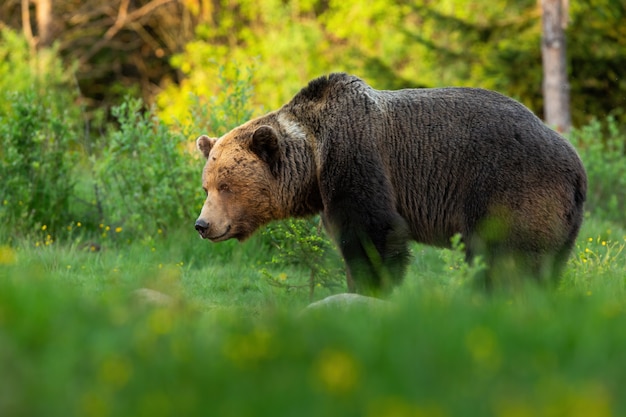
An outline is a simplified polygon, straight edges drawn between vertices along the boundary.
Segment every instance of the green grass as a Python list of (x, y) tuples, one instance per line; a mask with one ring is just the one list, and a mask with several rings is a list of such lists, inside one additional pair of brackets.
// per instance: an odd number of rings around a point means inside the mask
[[(391, 416), (626, 416), (626, 262), (626, 232), (615, 225), (588, 217), (559, 290), (548, 291), (529, 286), (518, 291), (487, 296), (471, 289), (467, 282), (469, 272), (459, 253), (415, 245), (415, 256), (405, 283), (392, 294), (388, 310), (321, 311), (304, 315), (300, 312), (308, 302), (308, 291), (289, 291), (271, 286), (259, 271), (272, 256), (257, 237), (243, 244), (231, 242), (214, 245), (199, 239), (191, 229), (167, 238), (125, 243), (123, 233), (112, 231), (99, 241), (101, 251), (91, 252), (79, 238), (74, 244), (46, 243), (45, 238), (24, 241), (16, 248), (0, 247), (0, 415), (5, 416)], [(174, 301), (169, 307), (145, 306), (137, 301), (132, 291), (143, 286), (170, 295)], [(307, 280), (307, 271), (292, 268), (284, 273)], [(316, 289), (316, 299), (330, 294), (327, 290)]]

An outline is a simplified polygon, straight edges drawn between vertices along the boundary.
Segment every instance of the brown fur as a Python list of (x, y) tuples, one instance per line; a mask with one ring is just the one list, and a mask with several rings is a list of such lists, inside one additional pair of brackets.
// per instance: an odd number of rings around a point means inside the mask
[(343, 74), (333, 74), (314, 80), (282, 108), (240, 126), (219, 139), (198, 138), (198, 147), (207, 159), (203, 174), (203, 186), (209, 193), (196, 227), (202, 236), (216, 241), (234, 237), (243, 239), (271, 220), (322, 213), (324, 224), (337, 243), (348, 266), (349, 286), (352, 291), (376, 293), (401, 279), (408, 259), (407, 239), (446, 247), (454, 234), (461, 232), (470, 262), (477, 255), (482, 255), (492, 267), (484, 282), (492, 284), (499, 259), (511, 259), (515, 269), (540, 279), (556, 277), (568, 256), (581, 224), (587, 183), (583, 165), (571, 145), (519, 103), (494, 92), (478, 89), (459, 88), (376, 91), (357, 78)]

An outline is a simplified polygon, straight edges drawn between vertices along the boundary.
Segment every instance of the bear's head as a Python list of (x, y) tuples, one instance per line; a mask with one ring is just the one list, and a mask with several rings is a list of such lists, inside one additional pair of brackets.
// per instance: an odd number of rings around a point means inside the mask
[(195, 226), (201, 237), (216, 242), (234, 238), (241, 240), (245, 239), (261, 226), (278, 217), (276, 200), (277, 172), (279, 153), (278, 133), (273, 127), (266, 125), (255, 125), (249, 123), (235, 129), (218, 139), (201, 136), (197, 139), (197, 146), (206, 160), (202, 175), (202, 184), (207, 196)]

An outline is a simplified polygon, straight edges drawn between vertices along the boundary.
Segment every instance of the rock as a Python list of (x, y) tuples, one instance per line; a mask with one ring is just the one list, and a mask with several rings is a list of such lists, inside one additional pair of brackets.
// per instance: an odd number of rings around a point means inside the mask
[(160, 307), (166, 307), (171, 306), (175, 304), (174, 298), (170, 296), (155, 290), (147, 288), (140, 288), (133, 291), (132, 295), (134, 300), (140, 305)]
[(352, 293), (344, 293), (330, 296), (316, 302), (312, 303), (305, 308), (303, 312), (311, 311), (315, 311), (323, 309), (333, 309), (343, 311), (348, 311), (354, 308), (366, 308), (371, 310), (385, 308), (391, 304), (387, 301), (371, 297), (364, 296)]

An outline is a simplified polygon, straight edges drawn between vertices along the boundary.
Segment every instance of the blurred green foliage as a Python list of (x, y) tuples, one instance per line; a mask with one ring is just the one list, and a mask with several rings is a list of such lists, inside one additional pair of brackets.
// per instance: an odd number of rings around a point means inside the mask
[(0, 27), (0, 178), (2, 183), (0, 187), (0, 235), (3, 241), (10, 241), (27, 236), (35, 230), (45, 229), (47, 235), (58, 234), (79, 213), (72, 203), (76, 181), (74, 169), (79, 160), (82, 147), (80, 109), (69, 71), (54, 49), (43, 50), (39, 53), (33, 54), (24, 38), (7, 27)]
[[(306, 294), (287, 293), (264, 282), (248, 265), (260, 260), (258, 241), (239, 245), (241, 257), (217, 256), (207, 263), (197, 243), (182, 234), (156, 243), (154, 251), (146, 250), (146, 242), (130, 244), (126, 249), (90, 253), (67, 245), (0, 247), (0, 415), (58, 416), (279, 415), (318, 416), (470, 416), (553, 415), (609, 417), (626, 414), (626, 400), (622, 394), (626, 361), (626, 302), (625, 261), (626, 231), (594, 220), (586, 223), (559, 292), (527, 287), (515, 294), (497, 293), (487, 297), (459, 282), (449, 285), (458, 273), (456, 255), (442, 258), (438, 249), (416, 246), (406, 283), (390, 297), (390, 307), (372, 310), (360, 305), (344, 311), (332, 309), (301, 312), (308, 301)], [(147, 305), (131, 291), (140, 287), (152, 288), (172, 298), (168, 305)]]
[[(215, 79), (221, 66), (236, 65), (254, 68), (255, 109), (272, 110), (286, 102), (311, 79), (331, 71), (345, 71), (361, 76), (377, 88), (386, 89), (459, 85), (494, 89), (520, 100), (538, 114), (542, 114), (541, 19), (539, 3), (529, 0), (520, 1), (472, 2), (457, 0), (404, 2), (372, 1), (309, 1), (289, 2), (239, 0), (232, 2), (211, 4), (196, 28), (196, 39), (186, 44), (184, 51), (174, 56), (171, 63), (185, 75), (180, 84), (181, 91), (194, 91), (200, 95), (220, 91)], [(582, 126), (595, 117), (600, 119), (612, 114), (621, 122), (625, 121), (623, 109), (626, 81), (620, 72), (626, 65), (626, 7), (621, 0), (583, 1), (571, 3), (567, 37), (573, 120), (575, 125)], [(179, 89), (170, 84), (157, 98), (164, 113), (182, 112)]]
[(570, 3), (571, 10), (570, 21), (567, 31), (568, 41), (569, 72), (572, 88), (571, 97), (574, 120), (580, 126), (595, 119), (603, 119), (611, 115), (615, 116), (618, 124), (622, 126), (626, 123), (626, 78), (623, 70), (626, 66), (626, 2), (619, 0), (579, 0)]
[(0, 115), (10, 115), (14, 112), (13, 107), (17, 98), (9, 95), (14, 93), (31, 91), (36, 98), (47, 96), (49, 99), (45, 106), (52, 106), (49, 110), (55, 112), (72, 111), (77, 112), (72, 108), (77, 96), (77, 89), (73, 87), (72, 72), (72, 67), (63, 62), (55, 49), (44, 49), (35, 54), (30, 50), (28, 44), (22, 35), (0, 24)]
[(253, 92), (252, 80), (253, 76), (253, 68), (242, 69), (237, 65), (232, 63), (216, 68), (215, 77), (212, 82), (207, 82), (202, 72), (198, 70), (199, 78), (190, 77), (189, 82), (179, 86), (172, 84), (157, 98), (157, 105), (164, 109), (157, 113), (161, 120), (169, 125), (178, 129), (186, 136), (194, 139), (203, 134), (218, 136), (245, 122), (251, 118), (253, 114), (252, 102)]
[[(287, 101), (312, 78), (331, 71), (346, 71), (361, 76), (377, 88), (391, 89), (420, 86), (465, 85), (495, 89), (520, 100), (538, 114), (542, 115), (541, 10), (540, 3), (532, 0), (440, 0), (395, 1), (315, 0), (284, 1), (260, 0), (113, 1), (105, 3), (94, 0), (55, 0), (50, 13), (52, 38), (56, 40), (54, 48), (72, 69), (57, 74), (73, 78), (88, 109), (86, 117), (91, 118), (95, 106), (108, 107), (119, 103), (126, 95), (141, 96), (149, 105), (158, 102), (164, 114), (180, 116), (186, 114), (180, 105), (189, 106), (186, 92), (191, 91), (202, 97), (217, 96), (220, 89), (217, 79), (220, 68), (232, 65), (255, 69), (254, 86), (257, 92), (253, 108), (273, 109)], [(620, 123), (625, 123), (624, 102), (626, 83), (621, 70), (626, 66), (626, 5), (623, 0), (580, 0), (569, 3), (566, 33), (574, 126), (582, 126), (595, 117), (602, 119), (612, 113)], [(23, 40), (16, 40), (13, 33), (2, 37), (5, 45), (0, 46), (0, 57), (40, 68), (50, 67), (46, 48), (40, 48), (36, 59)], [(0, 8), (0, 24), (4, 31), (21, 30), (23, 9), (18, 0), (7, 0)], [(28, 77), (18, 75), (0, 80), (0, 86), (28, 84)], [(17, 42), (24, 46), (20, 52), (5, 53)], [(36, 45), (35, 4), (30, 7)]]

